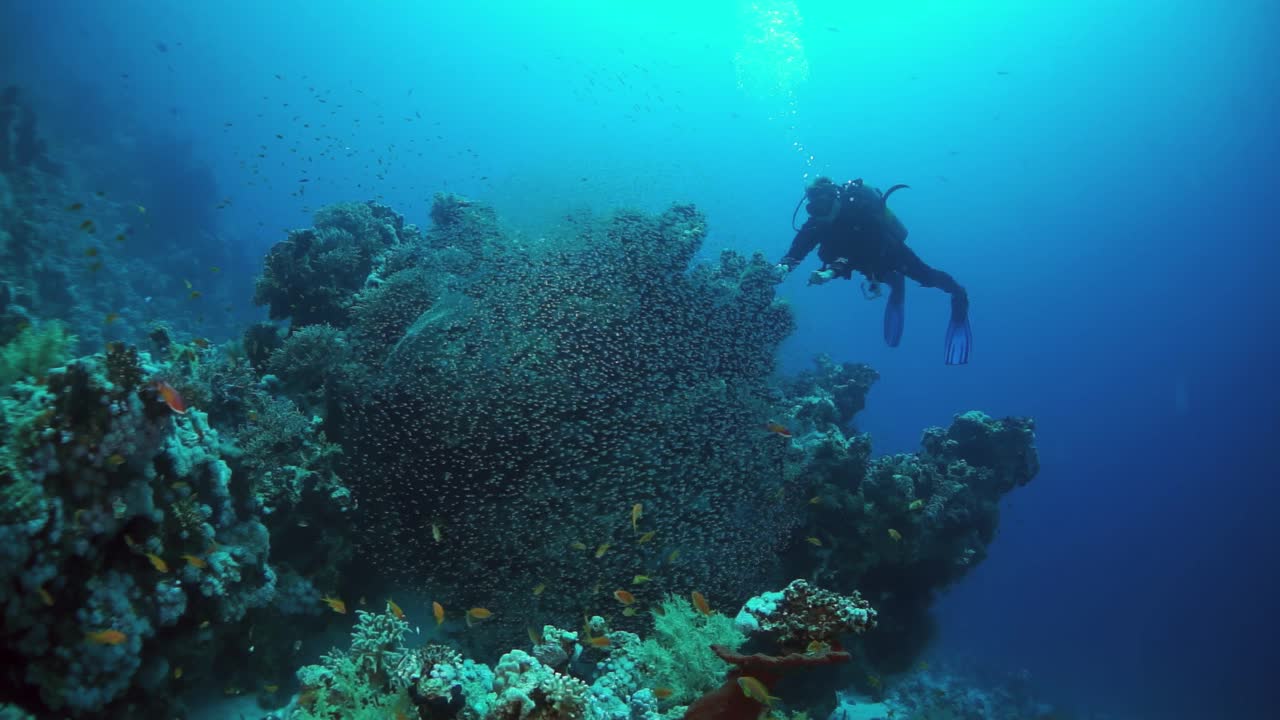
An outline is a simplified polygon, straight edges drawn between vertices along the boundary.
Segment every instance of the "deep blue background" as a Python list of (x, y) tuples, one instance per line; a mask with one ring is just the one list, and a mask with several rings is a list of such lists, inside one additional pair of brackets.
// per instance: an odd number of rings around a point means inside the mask
[(872, 363), (884, 375), (861, 422), (884, 452), (912, 449), (922, 428), (970, 408), (1037, 418), (1043, 471), (1011, 497), (990, 560), (940, 602), (941, 649), (976, 656), (998, 667), (1028, 668), (1041, 683), (1087, 706), (1121, 708), (1146, 717), (1266, 717), (1280, 706), (1272, 676), (1277, 663), (1277, 473), (1271, 450), (1280, 429), (1276, 306), (1279, 71), (1277, 6), (1265, 0), (1231, 2), (916, 3), (901, 9), (894, 3), (633, 3), (623, 7), (480, 2), (450, 11), (431, 3), (378, 3), (376, 9), (317, 2), (243, 3), (66, 2), (5, 4), (0, 70), (39, 96), (49, 127), (117, 141), (161, 131), (183, 138), (215, 172), (219, 198), (233, 199), (210, 230), (254, 258), (324, 203), (377, 197), (424, 225), (432, 194), (447, 189), (493, 203), (514, 228), (536, 236), (566, 212), (695, 201), (711, 218), (707, 258), (725, 246), (780, 257), (791, 238), (788, 219), (805, 181), (817, 173), (913, 186), (892, 199), (919, 254), (969, 286), (977, 342), (971, 366), (948, 369), (940, 360), (947, 299), (938, 291), (910, 288), (906, 339), (892, 352), (879, 343), (881, 302), (866, 303), (851, 283), (806, 287), (813, 260), (781, 287), (797, 309), (800, 330), (786, 347), (786, 367), (803, 368), (815, 352)]

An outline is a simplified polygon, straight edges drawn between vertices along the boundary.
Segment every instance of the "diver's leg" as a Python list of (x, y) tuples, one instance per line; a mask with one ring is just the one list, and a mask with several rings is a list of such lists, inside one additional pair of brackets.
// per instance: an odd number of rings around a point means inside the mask
[(899, 272), (890, 273), (885, 281), (890, 286), (890, 293), (885, 309), (883, 331), (885, 342), (891, 347), (898, 347), (903, 333), (905, 318), (904, 306), (905, 298), (905, 277)]
[(926, 287), (938, 287), (951, 295), (951, 312), (945, 339), (945, 362), (949, 365), (960, 365), (968, 362), (973, 340), (968, 314), (969, 303), (966, 290), (949, 274), (931, 267), (924, 263), (912, 250), (904, 245), (900, 266), (904, 274)]

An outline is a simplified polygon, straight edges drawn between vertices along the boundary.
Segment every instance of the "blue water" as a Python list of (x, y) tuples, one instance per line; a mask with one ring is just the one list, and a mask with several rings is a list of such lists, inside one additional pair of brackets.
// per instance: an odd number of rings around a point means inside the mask
[[(493, 204), (507, 223), (533, 235), (568, 211), (693, 201), (710, 217), (709, 258), (723, 246), (780, 258), (791, 238), (788, 219), (806, 181), (819, 174), (912, 186), (892, 198), (918, 253), (969, 288), (976, 342), (971, 366), (942, 365), (945, 295), (911, 286), (904, 342), (892, 351), (879, 342), (882, 302), (866, 302), (852, 283), (806, 286), (813, 258), (781, 287), (797, 309), (799, 329), (786, 348), (785, 367), (803, 369), (817, 351), (874, 365), (882, 376), (860, 421), (883, 453), (914, 449), (921, 429), (971, 408), (1037, 418), (1042, 471), (1031, 485), (1012, 494), (988, 561), (941, 600), (939, 652), (976, 656), (994, 666), (1029, 669), (1038, 683), (1082, 705), (1147, 717), (1267, 717), (1280, 705), (1276, 684), (1280, 479), (1270, 450), (1280, 429), (1275, 268), (1280, 267), (1277, 222), (1280, 9), (1266, 1), (1109, 3), (1089, 0), (1069, 3), (757, 3), (599, 3), (378, 4), (85, 2), (5, 3), (0, 69), (35, 91), (52, 126), (68, 131), (170, 136), (213, 173), (176, 189), (232, 200), (206, 219), (223, 239), (226, 275), (250, 278), (260, 254), (326, 203), (374, 197), (423, 225), (435, 191), (457, 192)], [(761, 44), (762, 8), (778, 10), (779, 35)]]

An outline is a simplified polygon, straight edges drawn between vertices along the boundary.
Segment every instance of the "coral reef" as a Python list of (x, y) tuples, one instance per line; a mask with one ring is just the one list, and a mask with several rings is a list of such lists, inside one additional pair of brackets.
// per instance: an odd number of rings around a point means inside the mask
[(842, 637), (860, 634), (876, 626), (877, 613), (856, 591), (847, 597), (817, 588), (800, 579), (791, 582), (783, 591), (765, 593), (750, 599), (737, 614), (733, 624), (750, 635), (753, 646), (767, 648), (767, 652), (742, 654), (720, 645), (712, 646), (713, 653), (732, 666), (721, 687), (701, 697), (689, 707), (685, 717), (691, 720), (730, 720), (756, 718), (767, 709), (758, 698), (744, 692), (743, 680), (755, 683), (766, 693), (772, 692), (785, 674), (849, 662), (852, 656), (842, 649)]
[[(914, 656), (927, 632), (931, 594), (973, 568), (995, 535), (999, 499), (1038, 471), (1031, 421), (965, 413), (946, 429), (926, 430), (920, 452), (875, 459), (855, 420), (877, 375), (865, 366), (819, 358), (815, 371), (780, 380), (775, 374), (776, 349), (794, 326), (788, 306), (775, 297), (771, 262), (730, 252), (693, 266), (707, 223), (694, 207), (678, 204), (655, 216), (623, 211), (537, 240), (511, 235), (488, 206), (455, 195), (437, 195), (426, 232), (376, 202), (329, 207), (270, 251), (254, 297), (279, 324), (259, 323), (234, 342), (209, 342), (158, 318), (196, 318), (200, 291), (179, 273), (162, 278), (187, 305), (143, 302), (127, 283), (72, 282), (140, 264), (122, 252), (106, 258), (92, 228), (130, 225), (144, 216), (172, 229), (184, 220), (97, 195), (62, 204), (72, 220), (30, 201), (50, 179), (37, 162), (1, 176), (0, 219), (0, 581), (4, 582), (2, 697), (41, 717), (180, 716), (182, 689), (219, 680), (229, 695), (265, 685), (259, 703), (280, 706), (279, 681), (295, 668), (306, 632), (343, 616), (347, 604), (393, 577), (427, 588), (449, 610), (424, 649), (397, 613), (358, 612), (351, 647), (300, 671), (296, 716), (608, 720), (743, 716), (761, 709), (736, 682), (751, 676), (794, 707), (823, 708), (792, 682), (822, 688), (834, 666), (897, 662)], [(203, 195), (212, 184), (186, 157), (169, 170)], [(792, 585), (751, 599), (736, 616), (716, 612), (705, 598), (730, 606), (785, 578)], [(69, 222), (74, 242), (40, 256), (35, 237), (67, 238)], [(486, 621), (461, 627), (458, 608), (486, 608)], [(880, 623), (876, 633), (847, 651), (841, 640)], [(26, 114), (0, 118), (11, 142)], [(358, 543), (368, 566), (350, 562)]]
[[(347, 480), (363, 515), (361, 544), (380, 571), (435, 587), (450, 606), (493, 608), (496, 618), (468, 636), (494, 650), (524, 635), (522, 616), (564, 621), (644, 573), (650, 582), (635, 591), (648, 602), (694, 586), (716, 597), (747, 597), (757, 578), (777, 570), (770, 550), (782, 547), (801, 515), (797, 504), (776, 502), (786, 444), (765, 431), (776, 347), (792, 326), (789, 309), (775, 299), (768, 261), (726, 253), (717, 265), (687, 269), (706, 232), (704, 218), (690, 206), (676, 206), (656, 218), (627, 212), (577, 228), (577, 235), (525, 244), (503, 234), (484, 205), (441, 195), (432, 213), (438, 224), (424, 235), (380, 205), (345, 206), (317, 214), (315, 229), (295, 232), (271, 252), (257, 299), (292, 322), (290, 334), (265, 365), (271, 378), (307, 397), (327, 436), (344, 448), (339, 473)], [(546, 584), (541, 596), (509, 591)], [(636, 504), (643, 512), (634, 527), (628, 515)], [(625, 616), (614, 621), (622, 629), (639, 621)], [(738, 531), (748, 517), (753, 531)]]
[[(764, 707), (742, 693), (737, 680), (747, 674), (772, 688), (783, 673), (848, 662), (850, 654), (827, 647), (786, 654), (778, 633), (755, 627), (755, 639), (779, 649), (779, 654), (739, 654), (714, 640), (724, 640), (736, 647), (747, 639), (725, 615), (700, 609), (681, 598), (669, 597), (652, 614), (655, 636), (644, 640), (631, 632), (608, 630), (602, 617), (589, 618), (581, 634), (544, 626), (532, 653), (517, 649), (503, 653), (492, 668), (437, 644), (416, 650), (403, 646), (406, 625), (389, 613), (380, 616), (361, 612), (349, 651), (332, 651), (319, 664), (304, 667), (297, 673), (303, 689), (292, 712), (292, 719), (384, 717), (392, 713), (423, 718), (471, 720), (655, 720), (683, 718), (757, 718)], [(761, 596), (781, 599), (768, 610), (759, 602), (739, 612), (756, 618), (757, 625), (785, 628), (795, 635), (802, 620), (810, 622), (803, 636), (838, 644), (840, 635), (859, 634), (874, 625), (875, 612), (856, 596), (838, 596), (796, 580), (785, 591)]]
[[(0, 583), (13, 590), (3, 598), (4, 685), (33, 708), (77, 717), (163, 711), (175, 698), (165, 693), (183, 674), (181, 667), (208, 668), (215, 660), (211, 649), (243, 633), (252, 613), (275, 612), (279, 564), (271, 559), (272, 534), (263, 521), (276, 508), (250, 490), (263, 482), (267, 471), (233, 472), (234, 454), (224, 456), (224, 440), (201, 410), (187, 405), (180, 391), (191, 381), (180, 366), (154, 364), (149, 355), (115, 342), (103, 354), (71, 359), (66, 341), (33, 342), (28, 331), (0, 350), (6, 365), (22, 376), (4, 387), (0, 399)], [(293, 522), (306, 517), (290, 504)], [(259, 661), (273, 654), (264, 644)], [(39, 331), (51, 336), (63, 332), (56, 328)], [(294, 586), (304, 579), (289, 571)]]
[(49, 157), (47, 143), (38, 130), (36, 114), (32, 107), (22, 101), (20, 88), (11, 84), (0, 91), (0, 173), (9, 173), (36, 168), (47, 173), (60, 173), (62, 168)]
[(834, 363), (820, 356), (816, 370), (790, 381), (784, 402), (800, 452), (790, 457), (786, 476), (805, 486), (807, 520), (786, 554), (786, 565), (800, 574), (837, 591), (861, 590), (880, 610), (881, 629), (866, 647), (885, 671), (905, 669), (929, 639), (932, 625), (927, 613), (935, 592), (964, 576), (984, 558), (998, 524), (1000, 499), (1014, 488), (1030, 481), (1038, 471), (1033, 422), (1025, 418), (993, 419), (977, 411), (957, 415), (950, 427), (925, 430), (921, 452), (872, 458), (870, 437), (849, 428), (851, 416), (837, 408), (859, 408), (876, 375), (864, 366)]

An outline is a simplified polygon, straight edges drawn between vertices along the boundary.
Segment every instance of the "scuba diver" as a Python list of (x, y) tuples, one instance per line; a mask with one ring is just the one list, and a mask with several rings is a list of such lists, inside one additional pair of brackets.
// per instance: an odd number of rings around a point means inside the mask
[(967, 364), (972, 344), (972, 335), (968, 319), (968, 298), (966, 290), (949, 274), (928, 266), (905, 243), (907, 229), (887, 206), (888, 199), (896, 191), (909, 186), (895, 185), (883, 193), (857, 179), (838, 187), (829, 177), (818, 177), (806, 190), (808, 220), (798, 230), (794, 225), (800, 202), (792, 216), (792, 228), (798, 232), (786, 255), (779, 263), (779, 280), (796, 267), (816, 245), (823, 266), (811, 274), (808, 284), (823, 284), (835, 278), (851, 279), (852, 271), (864, 275), (863, 292), (868, 299), (879, 297), (881, 284), (888, 285), (890, 292), (884, 316), (884, 339), (891, 348), (899, 345), (904, 326), (905, 278), (911, 278), (923, 286), (939, 288), (951, 295), (951, 313), (945, 341), (945, 362), (949, 365)]

